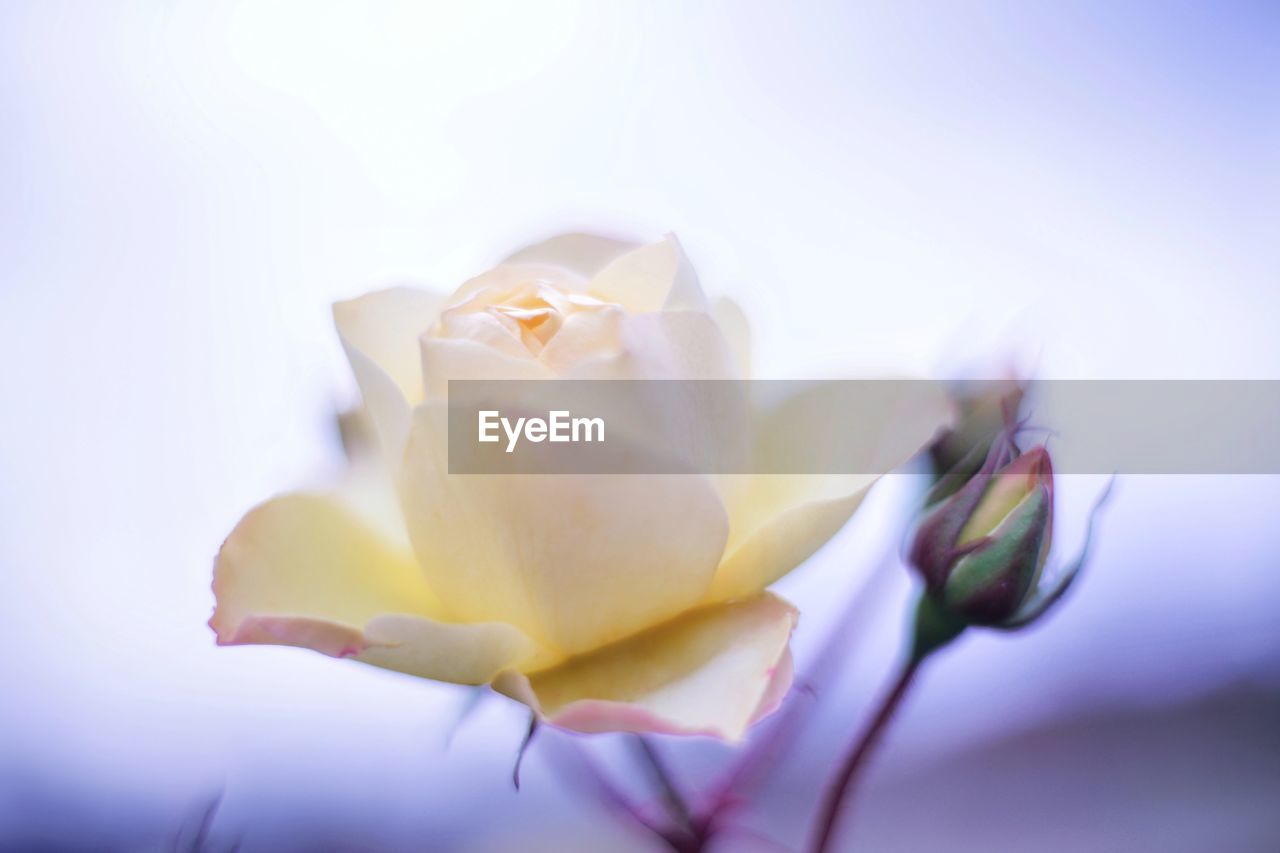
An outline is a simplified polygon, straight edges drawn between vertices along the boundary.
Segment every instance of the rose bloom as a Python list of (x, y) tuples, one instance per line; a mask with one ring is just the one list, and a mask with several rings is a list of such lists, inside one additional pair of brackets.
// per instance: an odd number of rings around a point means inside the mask
[[(748, 377), (746, 323), (732, 303), (708, 301), (674, 237), (643, 246), (574, 233), (525, 249), (445, 297), (404, 287), (380, 291), (335, 306), (336, 324), (379, 444), (375, 461), (353, 461), (352, 474), (334, 490), (287, 493), (253, 508), (232, 531), (215, 560), (213, 627), (219, 644), (289, 644), (443, 682), (491, 686), (530, 707), (540, 719), (571, 730), (706, 734), (734, 740), (779, 704), (792, 679), (789, 645), (797, 610), (765, 588), (805, 560), (851, 517), (873, 476), (732, 475), (448, 475), (445, 390), (449, 379), (731, 379)], [(929, 438), (938, 420), (886, 411), (860, 413), (860, 428), (881, 430), (903, 460)], [(782, 399), (751, 417), (802, 431), (811, 420)]]

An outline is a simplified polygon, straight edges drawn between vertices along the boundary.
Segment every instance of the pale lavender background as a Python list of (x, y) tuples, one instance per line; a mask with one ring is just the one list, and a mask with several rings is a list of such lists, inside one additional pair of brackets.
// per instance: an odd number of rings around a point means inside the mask
[[(442, 748), (459, 692), (293, 649), (215, 649), (208, 628), (210, 558), (245, 508), (272, 492), (322, 480), (340, 464), (327, 417), (355, 394), (330, 326), (329, 302), (400, 279), (450, 287), (525, 240), (568, 228), (596, 227), (643, 237), (677, 231), (710, 290), (737, 297), (754, 320), (759, 374), (786, 378), (876, 369), (941, 375), (998, 365), (1007, 351), (1048, 377), (1280, 378), (1280, 105), (1279, 14), (1269, 3), (978, 3), (636, 4), (4, 3), (0, 8), (0, 734), (0, 847), (164, 848), (216, 790), (226, 791), (213, 840), (254, 850), (346, 842), (359, 849), (534, 849), (639, 843), (559, 784), (549, 747), (532, 752), (518, 797), (506, 782), (524, 716), (494, 700)], [(968, 639), (930, 671), (889, 740), (857, 812), (866, 849), (1274, 849), (1280, 836), (1280, 558), (1280, 482), (1261, 477), (1126, 481), (1103, 522), (1098, 558), (1070, 606), (1028, 636)], [(882, 610), (850, 644), (844, 686), (822, 693), (823, 714), (752, 823), (794, 847), (827, 757), (875, 692), (898, 649), (907, 581), (891, 568)], [(807, 611), (795, 641), (802, 665), (822, 638), (836, 601), (895, 549), (903, 491), (889, 486), (861, 518), (781, 588)], [(1070, 545), (1096, 480), (1065, 484), (1061, 542)], [(718, 746), (676, 750), (690, 778), (724, 757)]]

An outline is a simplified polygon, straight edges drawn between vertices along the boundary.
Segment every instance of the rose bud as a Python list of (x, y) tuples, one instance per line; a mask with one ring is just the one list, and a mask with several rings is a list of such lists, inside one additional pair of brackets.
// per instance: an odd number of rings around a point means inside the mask
[(1010, 422), (1016, 419), (1026, 393), (1025, 385), (1016, 380), (1003, 380), (987, 384), (965, 383), (955, 393), (953, 404), (956, 416), (954, 426), (942, 431), (930, 446), (929, 455), (935, 474), (934, 483), (925, 500), (925, 506), (931, 506), (953, 494), (980, 470), (994, 443), (1007, 429)]
[(1033, 595), (1051, 544), (1053, 504), (1052, 466), (1047, 450), (1041, 445), (1019, 454), (1008, 432), (996, 438), (981, 469), (961, 488), (930, 511), (918, 529), (910, 553), (910, 561), (923, 576), (931, 602), (967, 625), (1001, 626), (1013, 619)]

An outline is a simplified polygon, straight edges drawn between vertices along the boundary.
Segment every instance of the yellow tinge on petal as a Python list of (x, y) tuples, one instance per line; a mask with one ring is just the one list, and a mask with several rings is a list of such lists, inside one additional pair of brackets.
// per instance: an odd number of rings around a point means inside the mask
[(506, 673), (495, 682), (495, 688), (531, 706), (541, 717), (558, 726), (584, 732), (620, 731), (710, 735), (738, 741), (753, 722), (773, 710), (791, 682), (789, 639), (798, 617), (794, 608), (780, 598), (766, 593), (753, 599), (694, 610), (629, 639), (573, 659), (557, 667), (529, 675)]
[(674, 235), (667, 235), (664, 239), (636, 249), (616, 258), (597, 273), (590, 283), (590, 292), (606, 301), (619, 303), (634, 313), (665, 311), (708, 311), (708, 305), (692, 266)]
[(418, 338), (435, 322), (443, 305), (441, 296), (407, 287), (394, 287), (333, 305), (335, 324), (379, 438), (389, 458), (398, 458), (407, 434), (410, 410), (423, 400), (423, 382)]
[[(215, 563), (216, 610), (210, 623), (222, 644), (265, 643), (300, 646), (435, 680), (493, 685), (555, 724), (580, 731), (652, 731), (740, 738), (755, 719), (775, 708), (791, 682), (789, 639), (797, 618), (794, 607), (762, 590), (804, 560), (846, 522), (875, 475), (449, 475), (447, 447), (447, 392), (450, 379), (749, 379), (749, 344), (746, 320), (732, 303), (709, 303), (679, 242), (672, 235), (643, 246), (591, 235), (570, 233), (529, 247), (445, 297), (396, 287), (334, 306), (336, 324), (383, 453), (379, 470), (396, 482), (375, 481), (371, 489), (283, 495), (252, 509), (230, 534)], [(649, 441), (697, 471), (703, 400), (691, 393), (664, 403), (653, 435), (620, 437), (627, 442)], [(776, 430), (802, 428), (819, 399), (790, 400), (753, 415), (743, 395), (741, 452), (767, 468)], [(885, 437), (882, 449), (899, 462), (926, 441), (940, 418), (889, 408), (864, 413), (867, 432)], [(868, 472), (891, 468), (875, 458)]]
[(489, 681), (499, 670), (524, 664), (537, 654), (534, 645), (512, 626), (501, 624), (454, 625), (439, 620), (440, 606), (411, 555), (400, 543), (357, 515), (343, 497), (319, 493), (295, 493), (272, 499), (250, 511), (227, 538), (215, 562), (214, 589), (217, 607), (210, 622), (221, 645), (266, 644), (302, 646), (336, 657), (353, 657), (369, 663), (438, 680), (477, 684)]
[(948, 407), (944, 394), (931, 383), (886, 383), (884, 404), (849, 413), (849, 432), (857, 438), (848, 444), (832, 441), (831, 416), (849, 409), (839, 382), (816, 382), (781, 399), (758, 405), (750, 426), (755, 446), (757, 471), (786, 470), (788, 448), (798, 448), (814, 456), (805, 463), (819, 470), (824, 466), (833, 473), (764, 473), (726, 477), (723, 484), (731, 526), (725, 557), (705, 600), (720, 601), (750, 595), (773, 583), (807, 559), (845, 524), (882, 473), (905, 461), (923, 445), (947, 419)]
[(416, 410), (400, 482), (403, 509), (410, 536), (426, 576), (452, 617), (462, 621), (499, 620), (513, 624), (543, 645), (568, 655), (587, 651), (670, 618), (695, 604), (705, 591), (723, 551), (728, 525), (721, 499), (708, 479), (699, 475), (448, 475), (447, 410), (429, 403)]

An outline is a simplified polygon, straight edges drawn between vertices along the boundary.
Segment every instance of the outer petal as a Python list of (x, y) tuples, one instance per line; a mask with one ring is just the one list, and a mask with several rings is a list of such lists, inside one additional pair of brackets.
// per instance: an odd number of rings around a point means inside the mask
[(424, 397), (418, 339), (435, 321), (443, 304), (443, 298), (436, 294), (405, 287), (394, 287), (333, 305), (334, 315), (338, 332), (380, 440), (390, 459), (398, 459), (407, 432), (410, 412)]
[(515, 625), (541, 644), (567, 654), (579, 653), (633, 634), (690, 608), (702, 597), (723, 552), (728, 523), (720, 497), (706, 477), (650, 475), (448, 475), (447, 407), (429, 403), (416, 410), (401, 480), (402, 503), (413, 545), (432, 587), (452, 611), (467, 621), (501, 620)]
[(830, 476), (754, 475), (725, 478), (731, 515), (731, 533), (725, 556), (707, 593), (706, 601), (723, 601), (753, 594), (773, 583), (804, 562), (842, 527), (856, 510), (877, 478), (873, 476)]
[[(771, 584), (804, 561), (842, 527), (879, 477), (874, 473), (792, 474), (780, 473), (724, 478), (732, 528), (725, 556), (708, 593), (707, 601), (721, 601), (753, 594)], [(879, 407), (856, 413), (856, 440), (849, 444), (830, 441), (838, 432), (829, 421), (848, 406), (836, 383), (818, 383), (773, 404), (764, 405), (753, 420), (758, 470), (778, 470), (790, 446), (830, 456), (830, 471), (887, 472), (916, 453), (948, 418), (947, 398), (934, 382), (885, 383), (886, 396)]]
[(752, 376), (751, 367), (751, 340), (749, 323), (740, 306), (734, 301), (726, 297), (719, 297), (712, 303), (711, 311), (727, 342), (738, 368), (740, 378), (749, 380)]
[(228, 537), (216, 559), (213, 589), (218, 603), (209, 625), (216, 631), (219, 644), (279, 644), (310, 648), (332, 656), (346, 657), (428, 678), (461, 683), (486, 683), (500, 670), (521, 665), (535, 654), (533, 645), (516, 629), (506, 624), (450, 624), (436, 620), (440, 608), (407, 548), (378, 526), (364, 521), (346, 502), (332, 495), (297, 492), (267, 501), (249, 512)]
[(482, 380), (530, 380), (551, 378), (553, 374), (543, 363), (529, 356), (515, 356), (469, 339), (453, 339), (424, 336), (420, 342), (422, 370), (428, 400), (446, 400), (449, 379)]
[[(746, 423), (750, 417), (745, 384), (725, 382), (702, 386), (692, 382), (658, 382), (646, 386), (644, 395), (611, 394), (609, 385), (603, 393), (591, 394), (587, 381), (580, 386), (586, 399), (584, 407), (610, 424), (611, 438), (619, 438), (650, 449), (654, 458), (663, 458), (687, 471), (712, 472), (744, 463), (750, 451), (747, 430), (726, 430), (724, 425)], [(557, 364), (558, 378), (569, 380), (732, 380), (740, 375), (732, 351), (714, 318), (699, 311), (661, 311), (647, 314), (618, 313), (615, 327), (598, 336), (599, 350), (594, 355), (561, 358), (575, 338), (563, 337), (570, 328), (568, 322), (543, 353), (543, 361)], [(604, 326), (609, 315), (602, 315), (598, 324)], [(633, 428), (643, 423), (641, 434)], [(645, 410), (642, 416), (636, 410), (637, 405)]]
[(541, 717), (556, 726), (583, 732), (621, 731), (711, 735), (733, 741), (740, 740), (753, 722), (776, 708), (791, 682), (789, 638), (797, 618), (794, 607), (769, 593), (752, 599), (693, 611), (635, 637), (529, 676), (506, 672), (493, 683), (496, 689), (532, 707)]
[[(729, 345), (712, 315), (697, 311), (661, 312), (647, 314), (628, 314), (618, 318), (619, 349), (607, 350), (600, 358), (580, 360), (563, 370), (560, 377), (568, 379), (590, 379), (705, 380), (738, 378), (737, 367)], [(554, 338), (546, 351), (551, 351), (556, 343)]]
[(626, 343), (624, 335), (630, 316), (618, 306), (609, 306), (601, 310), (575, 313), (569, 316), (559, 330), (538, 355), (539, 362), (555, 375), (569, 377), (578, 366), (616, 358), (625, 351)]
[(591, 280), (589, 287), (591, 293), (607, 301), (621, 304), (632, 312), (641, 313), (660, 311), (708, 311), (708, 305), (692, 266), (674, 235), (668, 235), (661, 240), (634, 250), (612, 261)]
[[(603, 343), (598, 354), (560, 361), (559, 334), (543, 352), (544, 360), (556, 359), (559, 369), (556, 377), (568, 380), (724, 380), (737, 378), (737, 368), (729, 346), (713, 318), (706, 313), (691, 311), (661, 312), (646, 314), (623, 314), (614, 318), (617, 327), (599, 337)], [(716, 427), (733, 420), (727, 412), (719, 412), (714, 421), (703, 421), (702, 428)], [(669, 438), (653, 437), (653, 442), (680, 445), (686, 441), (677, 433)], [(745, 394), (731, 397), (742, 401), (740, 420), (747, 419)], [(672, 394), (666, 398), (667, 406), (676, 408), (678, 394), (673, 385)], [(683, 413), (671, 410), (670, 415), (679, 420)], [(720, 394), (721, 401), (731, 400), (730, 394)], [(616, 422), (625, 425), (628, 421), (624, 416)], [(720, 436), (726, 441), (738, 436)]]

